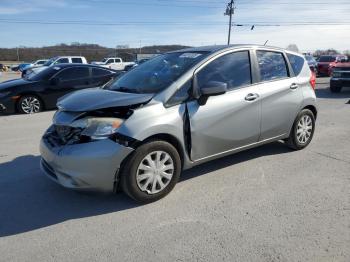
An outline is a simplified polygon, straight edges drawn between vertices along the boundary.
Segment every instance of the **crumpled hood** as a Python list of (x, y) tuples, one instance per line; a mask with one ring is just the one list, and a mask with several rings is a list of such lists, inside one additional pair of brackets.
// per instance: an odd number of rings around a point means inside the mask
[(24, 85), (32, 83), (24, 79), (13, 79), (15, 80), (10, 80), (0, 83), (0, 91), (4, 91), (12, 88), (13, 87), (23, 86)]
[(89, 89), (86, 89), (74, 92), (63, 97), (58, 100), (57, 106), (61, 111), (80, 112), (84, 112), (102, 109), (108, 108), (119, 107), (123, 107), (146, 103), (152, 100), (153, 94), (141, 94), (129, 93), (106, 90), (99, 88), (93, 88)]

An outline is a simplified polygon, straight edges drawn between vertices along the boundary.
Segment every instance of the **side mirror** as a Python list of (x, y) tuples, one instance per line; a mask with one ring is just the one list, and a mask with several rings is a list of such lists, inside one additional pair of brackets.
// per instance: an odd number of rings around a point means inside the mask
[(214, 96), (223, 94), (227, 92), (227, 83), (216, 81), (210, 81), (200, 88), (201, 95), (206, 96)]
[(56, 86), (54, 85), (58, 85), (60, 83), (60, 79), (56, 77), (55, 77), (50, 80), (50, 84)]

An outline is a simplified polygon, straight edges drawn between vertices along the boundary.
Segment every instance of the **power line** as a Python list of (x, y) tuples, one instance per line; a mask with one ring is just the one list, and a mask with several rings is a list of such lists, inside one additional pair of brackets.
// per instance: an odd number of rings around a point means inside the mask
[[(173, 25), (191, 25), (189, 26), (198, 25), (208, 26), (211, 25), (223, 25), (226, 23), (222, 21), (214, 21), (210, 22), (202, 21), (185, 22), (173, 21), (125, 21), (117, 22), (109, 21), (87, 20), (39, 20), (17, 19), (8, 19), (0, 18), (0, 22), (5, 23), (26, 23), (56, 25), (84, 25), (91, 26), (89, 25), (98, 26), (119, 26), (142, 25), (162, 25), (166, 26)], [(231, 25), (236, 25), (238, 24), (246, 26), (255, 25), (276, 26), (276, 23), (280, 26), (307, 25), (350, 25), (350, 21), (343, 21), (339, 22), (335, 21), (303, 21), (299, 22), (289, 21), (252, 21), (248, 23), (238, 23), (236, 22)], [(231, 11), (227, 11), (227, 15), (229, 15)], [(234, 12), (232, 9), (232, 15)]]

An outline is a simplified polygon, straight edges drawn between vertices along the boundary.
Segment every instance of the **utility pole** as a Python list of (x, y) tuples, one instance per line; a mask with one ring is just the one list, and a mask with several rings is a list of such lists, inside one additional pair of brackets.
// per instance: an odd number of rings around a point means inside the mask
[(232, 16), (234, 13), (234, 8), (235, 10), (234, 4), (234, 0), (231, 0), (227, 5), (226, 11), (224, 15), (228, 15), (229, 17), (229, 23), (228, 40), (228, 45), (230, 45), (231, 32), (232, 24)]
[(16, 48), (17, 54), (17, 60), (18, 62), (20, 58), (19, 55), (19, 48), (18, 47)]

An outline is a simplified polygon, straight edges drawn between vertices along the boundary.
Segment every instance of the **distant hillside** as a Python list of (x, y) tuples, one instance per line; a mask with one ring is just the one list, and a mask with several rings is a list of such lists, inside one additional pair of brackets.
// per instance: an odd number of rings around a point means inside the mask
[[(76, 43), (71, 45), (63, 44), (52, 46), (40, 47), (36, 48), (32, 47), (8, 48), (0, 48), (0, 61), (33, 61), (38, 59), (49, 58), (56, 56), (71, 55), (85, 56), (88, 61), (98, 61), (105, 57), (110, 56), (115, 56), (122, 57), (126, 61), (132, 61), (136, 59), (136, 54), (140, 53), (140, 48), (128, 48), (116, 49), (104, 47), (99, 45), (91, 44), (82, 44)], [(141, 48), (141, 53), (160, 53), (186, 48), (186, 46), (176, 45), (162, 45), (158, 46), (146, 46)]]

